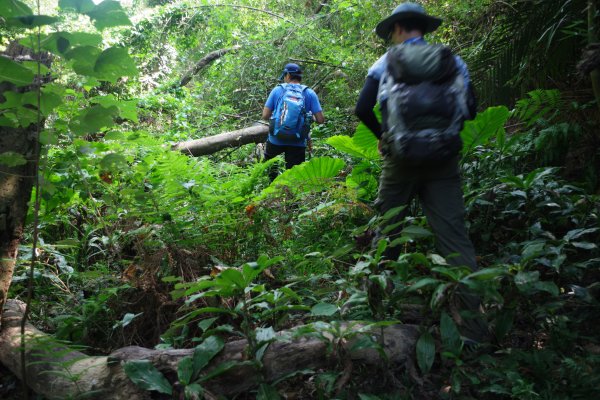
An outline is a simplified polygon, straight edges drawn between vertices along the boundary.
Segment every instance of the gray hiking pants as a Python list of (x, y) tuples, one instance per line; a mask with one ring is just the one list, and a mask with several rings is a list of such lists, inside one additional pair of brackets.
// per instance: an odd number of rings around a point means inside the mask
[[(458, 163), (458, 157), (438, 166), (426, 168), (408, 168), (397, 164), (389, 157), (384, 157), (376, 206), (382, 214), (393, 208), (401, 206), (408, 206), (411, 200), (416, 196), (435, 235), (437, 248), (442, 256), (447, 257), (450, 264), (467, 266), (473, 271), (477, 269), (477, 265), (473, 246), (468, 236), (465, 226), (465, 210)], [(405, 217), (408, 210), (406, 209), (396, 217), (387, 223), (392, 224), (400, 221)], [(399, 227), (390, 233), (397, 236), (403, 227)], [(395, 259), (398, 255), (389, 254), (388, 258)]]
[[(375, 204), (382, 215), (392, 208), (409, 205), (411, 200), (416, 196), (434, 233), (438, 250), (451, 265), (466, 266), (473, 271), (478, 270), (474, 249), (465, 228), (465, 211), (462, 188), (457, 157), (435, 167), (423, 168), (409, 168), (397, 164), (389, 157), (384, 157), (379, 185), (379, 193)], [(463, 335), (477, 341), (485, 340), (487, 326), (479, 312), (480, 298), (473, 294), (464, 286), (460, 285), (456, 293), (457, 307), (471, 315), (463, 321), (458, 321)], [(401, 248), (388, 248), (383, 255), (390, 260), (396, 260), (400, 254)], [(404, 219), (409, 209), (405, 208), (402, 212), (385, 224), (395, 224)], [(392, 240), (394, 235), (399, 235), (403, 226), (399, 226), (388, 234)]]

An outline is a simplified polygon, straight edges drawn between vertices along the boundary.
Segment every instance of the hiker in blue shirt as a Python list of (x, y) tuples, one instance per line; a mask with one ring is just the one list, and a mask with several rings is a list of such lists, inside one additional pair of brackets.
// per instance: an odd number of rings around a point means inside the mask
[[(305, 161), (305, 150), (308, 145), (309, 151), (313, 150), (310, 135), (310, 124), (313, 120), (318, 124), (324, 123), (324, 118), (321, 106), (317, 95), (313, 90), (301, 84), (302, 80), (302, 70), (297, 64), (289, 63), (285, 67), (279, 79), (285, 82), (276, 86), (271, 92), (267, 100), (263, 109), (262, 116), (263, 120), (270, 120), (270, 132), (266, 143), (265, 156), (266, 161), (283, 153), (285, 157), (286, 167), (288, 169)], [(288, 85), (295, 85), (291, 88), (297, 90), (302, 93), (304, 101), (304, 111), (308, 120), (305, 123), (305, 128), (303, 132), (299, 132), (298, 137), (285, 138), (275, 132), (275, 119), (281, 115), (273, 115), (278, 113), (277, 106), (281, 107), (281, 102), (286, 92)], [(276, 171), (272, 171), (270, 174), (272, 180), (276, 177)]]
[[(386, 154), (386, 146), (389, 136), (386, 125), (388, 107), (385, 107), (388, 96), (384, 89), (391, 86), (382, 84), (385, 79), (392, 79), (388, 70), (389, 49), (369, 70), (355, 109), (356, 115), (373, 133), (379, 140), (379, 148), (383, 158), (378, 197), (375, 204), (382, 215), (392, 208), (406, 206), (398, 216), (387, 222), (388, 226), (397, 225), (387, 235), (392, 239), (399, 234), (402, 228), (399, 224), (407, 214), (411, 200), (417, 196), (435, 236), (438, 250), (451, 265), (466, 266), (474, 272), (478, 268), (474, 249), (465, 226), (465, 211), (461, 181), (459, 173), (459, 154), (451, 155), (449, 159), (416, 167), (407, 165)], [(427, 14), (422, 6), (415, 3), (405, 2), (396, 7), (392, 14), (377, 25), (376, 32), (378, 36), (393, 43), (414, 46), (426, 45), (423, 35), (437, 29), (443, 20)], [(462, 74), (462, 98), (466, 100), (463, 115), (467, 118), (475, 118), (476, 106), (467, 67), (462, 59), (455, 57), (456, 73)], [(476, 317), (462, 324), (461, 333), (474, 344), (486, 340), (487, 328), (482, 318)], [(479, 307), (479, 298), (460, 286), (457, 297), (462, 309), (477, 315)], [(395, 261), (401, 253), (400, 245), (387, 249), (384, 255), (388, 260)], [(383, 126), (376, 118), (373, 109), (378, 100), (381, 105)]]

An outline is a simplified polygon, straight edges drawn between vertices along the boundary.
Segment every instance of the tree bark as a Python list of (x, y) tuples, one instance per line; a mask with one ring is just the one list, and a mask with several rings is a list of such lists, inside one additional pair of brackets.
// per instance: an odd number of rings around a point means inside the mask
[(171, 149), (180, 151), (185, 154), (196, 156), (211, 154), (229, 147), (237, 147), (245, 144), (254, 143), (260, 143), (265, 141), (268, 135), (269, 127), (266, 125), (258, 125), (234, 131), (226, 132), (212, 136), (206, 137), (200, 139), (177, 143)]
[[(108, 356), (89, 356), (60, 344), (27, 323), (26, 328), (27, 344), (26, 348), (27, 380), (34, 391), (50, 399), (62, 399), (84, 394), (94, 394), (92, 398), (100, 398), (108, 400), (142, 400), (151, 398), (149, 393), (135, 386), (123, 372), (122, 363), (132, 360), (149, 360), (170, 379), (176, 376), (177, 366), (181, 359), (192, 354), (194, 349), (154, 350), (137, 347), (127, 347), (116, 351)], [(327, 350), (330, 341), (304, 337), (296, 339), (276, 341), (270, 344), (263, 358), (263, 376), (267, 382), (272, 382), (292, 372), (309, 368), (314, 370), (335, 366), (338, 361), (353, 361), (374, 365), (384, 365), (378, 352), (372, 349), (352, 350), (352, 346), (361, 335), (356, 335), (353, 339), (339, 341), (343, 353), (348, 355), (348, 360), (339, 360)], [(396, 325), (374, 329), (367, 334), (381, 341), (389, 363), (395, 366), (408, 366), (413, 364), (415, 343), (418, 337), (418, 328), (413, 325)], [(24, 303), (9, 299), (4, 317), (5, 328), (0, 334), (0, 362), (21, 378), (20, 339), (20, 324), (24, 309)], [(216, 395), (229, 396), (247, 392), (259, 383), (260, 373), (250, 365), (236, 367), (204, 384), (205, 389)], [(247, 343), (245, 339), (226, 343), (225, 349), (208, 365), (207, 372), (225, 361), (243, 361)], [(356, 330), (364, 325), (345, 323), (345, 329)]]
[[(28, 205), (37, 172), (36, 168), (40, 145), (37, 136), (37, 127), (34, 123), (26, 127), (14, 128), (0, 125), (0, 154), (10, 152), (18, 154), (26, 160), (25, 164), (11, 167), (0, 163), (0, 322), (3, 308), (13, 276), (19, 245), (23, 236), (25, 220), (28, 212)], [(40, 57), (42, 63), (49, 67), (51, 62), (49, 55), (44, 53), (33, 58), (31, 50), (13, 42), (7, 48), (5, 54), (11, 58), (17, 60), (25, 59), (30, 60)], [(4, 102), (5, 98), (1, 95), (7, 91), (23, 93), (36, 88), (28, 87), (17, 87), (3, 80), (0, 84), (0, 102)], [(41, 80), (42, 76), (35, 79)], [(43, 120), (38, 123), (43, 124)]]

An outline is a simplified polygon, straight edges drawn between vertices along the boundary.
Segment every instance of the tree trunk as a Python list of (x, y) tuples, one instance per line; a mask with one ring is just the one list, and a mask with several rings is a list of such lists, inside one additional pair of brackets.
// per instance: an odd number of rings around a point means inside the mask
[(36, 140), (36, 133), (30, 129), (21, 129), (0, 127), (0, 153), (13, 152), (24, 156), (27, 161), (25, 165), (10, 167), (0, 164), (0, 294), (0, 308), (4, 305), (11, 282), (19, 246), (22, 236), (35, 174), (35, 159), (36, 149), (39, 145)]
[[(149, 394), (129, 381), (122, 368), (122, 363), (131, 360), (149, 360), (170, 379), (176, 376), (177, 366), (181, 359), (192, 354), (194, 349), (154, 350), (137, 347), (127, 347), (116, 351), (107, 357), (101, 356), (89, 356), (60, 344), (28, 323), (26, 329), (27, 345), (26, 349), (27, 369), (27, 380), (34, 391), (50, 399), (71, 398), (84, 393), (94, 393), (93, 397), (109, 400), (141, 400), (150, 398)], [(270, 344), (262, 360), (264, 365), (263, 374), (266, 382), (272, 382), (293, 372), (309, 368), (314, 370), (336, 366), (338, 359), (327, 350), (330, 341), (303, 337), (298, 339), (277, 341)], [(383, 348), (390, 363), (396, 366), (409, 366), (413, 364), (415, 344), (418, 336), (418, 328), (413, 325), (394, 325), (382, 329), (378, 327), (367, 334), (380, 340), (383, 332)], [(0, 362), (21, 378), (20, 339), (20, 324), (24, 307), (22, 302), (9, 299), (4, 317), (5, 328), (0, 334)], [(204, 384), (205, 389), (216, 395), (229, 396), (247, 392), (259, 383), (260, 373), (250, 366), (238, 366)], [(356, 335), (353, 339), (339, 341), (342, 350), (351, 360), (372, 365), (383, 365), (384, 361), (375, 349), (350, 350), (360, 335)], [(208, 366), (207, 371), (226, 361), (243, 361), (247, 343), (244, 339), (227, 343), (224, 349)], [(362, 326), (345, 323), (347, 329), (355, 330)]]
[(182, 142), (173, 145), (172, 149), (180, 151), (185, 154), (196, 156), (211, 154), (229, 147), (237, 147), (245, 144), (254, 143), (260, 143), (265, 141), (268, 135), (269, 127), (266, 125), (258, 125), (234, 131), (226, 132), (212, 136), (190, 141)]
[[(39, 143), (37, 137), (37, 127), (34, 123), (27, 127), (15, 128), (0, 125), (0, 155), (7, 153), (13, 153), (23, 157), (26, 161), (23, 165), (9, 166), (0, 163), (0, 306), (0, 322), (3, 308), (12, 279), (19, 245), (22, 237), (32, 190), (37, 172), (36, 167), (37, 163), (36, 158), (39, 152)], [(49, 68), (51, 61), (49, 54), (45, 53), (33, 55), (31, 50), (20, 45), (13, 41), (7, 48), (5, 54), (9, 57), (16, 60), (35, 60), (39, 57), (42, 63)], [(5, 101), (3, 94), (7, 91), (14, 91), (20, 93), (35, 90), (35, 86), (17, 87), (10, 82), (2, 81), (0, 85), (0, 103)], [(42, 76), (36, 79), (43, 80)], [(43, 120), (38, 123), (43, 124)]]

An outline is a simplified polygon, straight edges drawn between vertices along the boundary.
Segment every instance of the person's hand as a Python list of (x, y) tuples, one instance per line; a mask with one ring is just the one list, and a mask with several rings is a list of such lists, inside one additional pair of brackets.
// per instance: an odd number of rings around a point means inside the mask
[(311, 153), (312, 153), (312, 139), (310, 138), (307, 139), (307, 144), (308, 152)]

